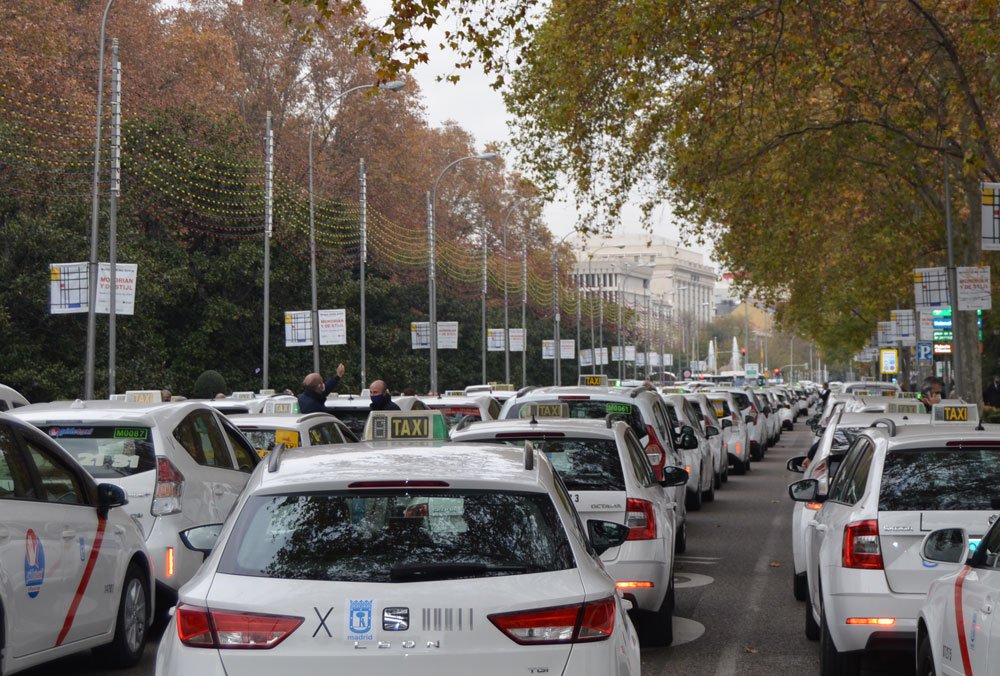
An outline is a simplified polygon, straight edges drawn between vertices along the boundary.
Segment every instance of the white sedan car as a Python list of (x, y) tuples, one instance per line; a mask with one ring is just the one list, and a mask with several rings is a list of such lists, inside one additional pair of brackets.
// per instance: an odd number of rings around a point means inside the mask
[[(159, 646), (155, 674), (272, 676), (276, 673), (336, 673), (397, 676), (560, 674), (576, 676), (639, 675), (639, 643), (616, 584), (600, 566), (599, 552), (625, 542), (630, 530), (621, 524), (592, 520), (582, 525), (570, 496), (543, 453), (488, 444), (449, 444), (439, 447), (367, 442), (349, 447), (316, 447), (276, 451), (256, 470), (200, 571), (181, 589), (180, 602)], [(423, 510), (407, 511), (416, 497), (448, 512), (449, 519), (434, 519)]]
[(141, 658), (153, 612), (153, 570), (141, 533), (123, 506), (127, 503), (125, 492), (118, 486), (96, 483), (69, 453), (30, 425), (0, 413), (0, 565), (0, 673), (9, 674), (91, 647), (102, 666), (118, 667), (132, 666)]

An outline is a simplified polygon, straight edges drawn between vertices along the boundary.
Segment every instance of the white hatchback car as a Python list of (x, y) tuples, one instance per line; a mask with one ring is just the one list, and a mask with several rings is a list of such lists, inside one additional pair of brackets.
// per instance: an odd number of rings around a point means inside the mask
[(603, 553), (600, 559), (626, 597), (634, 601), (642, 645), (669, 645), (672, 641), (674, 535), (682, 515), (665, 488), (684, 484), (688, 478), (682, 467), (664, 467), (664, 481), (657, 480), (633, 431), (624, 421), (568, 420), (564, 418), (532, 418), (476, 423), (452, 433), (452, 440), (458, 443), (496, 443), (519, 444), (530, 442), (548, 457), (573, 498), (574, 505), (584, 520), (599, 519), (625, 524), (631, 528), (626, 542)]
[(690, 404), (695, 415), (700, 421), (700, 426), (703, 434), (707, 439), (710, 446), (714, 460), (715, 472), (715, 487), (720, 488), (722, 484), (728, 481), (728, 467), (729, 463), (728, 448), (722, 433), (722, 425), (716, 416), (714, 407), (708, 400), (704, 393), (698, 392), (682, 395)]
[(676, 439), (680, 439), (686, 434), (692, 435), (696, 442), (693, 449), (680, 451), (686, 469), (690, 477), (687, 487), (687, 508), (693, 511), (701, 509), (704, 501), (712, 501), (715, 497), (715, 459), (712, 448), (700, 425), (700, 421), (682, 394), (662, 395)]
[(807, 534), (806, 559), (808, 585), (806, 636), (821, 640), (821, 676), (858, 674), (862, 651), (889, 648), (912, 650), (915, 644), (919, 611), (932, 581), (941, 574), (921, 559), (922, 538), (928, 531), (945, 526), (966, 528), (971, 538), (982, 538), (996, 512), (994, 487), (1000, 482), (1000, 439), (995, 431), (977, 431), (967, 426), (977, 414), (975, 404), (934, 406), (932, 425), (866, 429), (858, 435), (833, 480), (826, 500), (817, 494), (818, 482), (809, 478), (788, 486), (793, 500), (824, 503)]
[(346, 425), (330, 414), (324, 413), (265, 413), (258, 415), (233, 415), (227, 416), (253, 446), (259, 455), (263, 457), (281, 443), (287, 448), (319, 445), (353, 443), (359, 440)]
[(94, 479), (123, 487), (129, 499), (128, 511), (141, 528), (153, 563), (159, 608), (164, 611), (172, 605), (178, 588), (194, 574), (204, 557), (186, 546), (182, 533), (195, 526), (220, 522), (230, 512), (260, 456), (230, 421), (202, 402), (188, 401), (153, 404), (133, 404), (114, 401), (81, 401), (36, 404), (17, 409), (11, 414), (34, 425), (68, 451)]
[(712, 406), (722, 428), (723, 441), (727, 449), (729, 463), (733, 468), (733, 474), (742, 475), (749, 471), (751, 463), (749, 429), (745, 418), (741, 416), (735, 399), (731, 393), (723, 391), (710, 391), (704, 393), (707, 400)]
[[(440, 448), (364, 442), (347, 450), (319, 447), (276, 451), (257, 469), (200, 571), (181, 591), (179, 605), (159, 645), (155, 674), (270, 676), (275, 673), (362, 673), (372, 676), (432, 676), (461, 672), (481, 676), (537, 673), (579, 676), (639, 676), (639, 643), (622, 598), (598, 559), (600, 551), (624, 543), (630, 529), (604, 520), (581, 523), (571, 497), (543, 453), (488, 444), (446, 444)], [(406, 514), (415, 496), (447, 509), (450, 519), (434, 519), (423, 513)]]
[(100, 663), (110, 667), (134, 666), (142, 655), (154, 610), (152, 566), (140, 531), (123, 506), (128, 502), (121, 487), (97, 482), (61, 447), (28, 423), (0, 413), (0, 646), (0, 673), (9, 674), (91, 647)]

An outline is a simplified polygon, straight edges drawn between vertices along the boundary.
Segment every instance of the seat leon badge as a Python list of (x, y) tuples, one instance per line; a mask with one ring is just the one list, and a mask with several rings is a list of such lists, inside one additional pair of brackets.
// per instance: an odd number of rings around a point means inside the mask
[(383, 610), (383, 630), (388, 631), (404, 631), (408, 629), (410, 621), (409, 609), (405, 607), (388, 607)]

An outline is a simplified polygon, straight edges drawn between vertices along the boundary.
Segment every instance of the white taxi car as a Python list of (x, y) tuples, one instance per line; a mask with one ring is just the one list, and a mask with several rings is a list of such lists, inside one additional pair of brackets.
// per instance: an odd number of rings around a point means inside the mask
[[(335, 393), (328, 394), (325, 404), (326, 411), (342, 422), (360, 439), (363, 434), (366, 422), (371, 411), (371, 400), (369, 391), (365, 389), (360, 395), (343, 395)], [(392, 401), (403, 411), (416, 410), (427, 410), (426, 405), (418, 398), (414, 396), (403, 396), (401, 397), (393, 397)]]
[(742, 475), (750, 470), (751, 462), (749, 429), (745, 418), (741, 416), (735, 398), (731, 393), (722, 391), (705, 392), (706, 399), (711, 405), (722, 428), (722, 435), (724, 444), (727, 450), (729, 464), (733, 466), (733, 474)]
[(687, 444), (678, 443), (684, 466), (689, 475), (687, 486), (687, 509), (694, 511), (700, 510), (704, 501), (712, 501), (715, 497), (715, 461), (710, 443), (701, 428), (700, 423), (683, 394), (662, 395), (675, 438), (679, 441), (686, 435), (693, 437), (695, 442), (692, 449), (683, 449)]
[[(994, 520), (993, 525), (980, 542), (972, 541), (964, 528), (949, 528), (933, 531), (925, 536), (921, 552), (926, 566), (940, 573), (950, 572), (932, 583), (920, 612), (917, 629), (916, 652), (917, 673), (923, 676), (943, 675), (952, 676), (985, 676), (1000, 673), (1000, 624), (994, 615), (1000, 593), (1000, 520)], [(975, 551), (969, 557), (970, 543)]]
[(721, 423), (716, 416), (714, 407), (708, 400), (704, 393), (698, 392), (683, 395), (690, 405), (695, 415), (700, 421), (700, 426), (703, 434), (708, 441), (714, 461), (715, 473), (715, 487), (720, 488), (722, 484), (728, 481), (728, 468), (729, 462), (727, 445), (724, 440)]
[(419, 398), (429, 410), (438, 410), (444, 415), (449, 428), (454, 429), (458, 423), (464, 419), (466, 423), (484, 420), (493, 420), (499, 417), (501, 406), (498, 401), (487, 393), (475, 393), (470, 395), (450, 396), (439, 395)]
[(966, 528), (971, 538), (982, 538), (996, 509), (993, 498), (1000, 475), (1000, 441), (995, 431), (978, 431), (967, 426), (978, 414), (974, 404), (934, 406), (932, 426), (869, 428), (858, 435), (833, 480), (827, 497), (817, 495), (818, 481), (809, 478), (788, 486), (793, 500), (824, 502), (807, 534), (806, 559), (808, 587), (806, 635), (821, 640), (821, 676), (859, 673), (861, 652), (886, 648), (913, 649), (920, 608), (932, 581), (941, 574), (921, 558), (921, 545), (926, 531), (945, 526)]
[(683, 515), (664, 488), (685, 484), (687, 476), (683, 469), (669, 466), (664, 469), (665, 479), (658, 482), (634, 433), (624, 421), (568, 420), (563, 417), (532, 418), (477, 423), (452, 433), (452, 440), (458, 443), (531, 443), (549, 458), (569, 492), (582, 519), (603, 519), (630, 526), (629, 539), (619, 547), (610, 549), (601, 555), (602, 562), (626, 597), (634, 601), (642, 645), (668, 645), (672, 642), (674, 534)]
[(91, 647), (99, 662), (110, 667), (132, 666), (141, 658), (153, 615), (152, 566), (139, 530), (123, 506), (128, 503), (122, 488), (104, 483), (98, 485), (63, 448), (27, 423), (0, 413), (0, 630), (0, 673), (9, 674)]
[(229, 419), (243, 434), (262, 458), (279, 444), (283, 444), (287, 448), (318, 445), (352, 443), (357, 442), (358, 438), (354, 434), (344, 423), (328, 413), (314, 413), (308, 414), (271, 412), (258, 415), (229, 415)]
[(20, 393), (16, 390), (6, 385), (0, 384), (0, 412), (8, 411), (29, 404), (28, 400)]
[[(364, 442), (342, 450), (319, 447), (275, 451), (256, 471), (202, 568), (181, 591), (180, 602), (160, 644), (155, 667), (156, 675), (271, 675), (277, 672), (311, 674), (330, 672), (389, 676), (549, 674), (580, 676), (639, 676), (639, 643), (619, 591), (600, 563), (599, 552), (623, 544), (630, 530), (621, 524), (592, 520), (583, 526), (567, 491), (543, 453), (488, 444), (448, 444), (439, 448)], [(416, 496), (451, 504), (452, 519), (435, 521), (422, 515), (406, 515), (406, 506)]]
[(164, 611), (172, 605), (178, 588), (200, 567), (203, 555), (186, 547), (182, 533), (193, 526), (220, 522), (233, 507), (259, 457), (247, 440), (225, 417), (202, 402), (191, 401), (139, 404), (115, 401), (82, 401), (27, 405), (10, 414), (37, 427), (65, 449), (94, 479), (123, 487), (129, 499), (128, 512), (140, 526), (153, 562), (159, 608)]

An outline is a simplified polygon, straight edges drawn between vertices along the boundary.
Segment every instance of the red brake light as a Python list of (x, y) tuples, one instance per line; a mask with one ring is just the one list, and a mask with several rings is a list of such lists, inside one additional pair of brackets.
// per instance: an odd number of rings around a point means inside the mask
[(523, 645), (530, 645), (591, 642), (607, 639), (613, 631), (615, 615), (615, 603), (612, 596), (598, 601), (544, 609), (489, 615), (488, 619), (514, 642)]
[(565, 437), (565, 434), (561, 432), (509, 432), (507, 433), (498, 433), (495, 438), (500, 439), (535, 439), (558, 438)]
[(842, 564), (844, 568), (865, 569), (883, 569), (883, 562), (880, 550), (878, 532), (878, 523), (874, 520), (868, 520), (846, 525), (844, 531), (844, 538), (842, 554)]
[(655, 539), (656, 533), (655, 520), (652, 503), (647, 501), (633, 498), (627, 498), (627, 509), (625, 525), (631, 528), (627, 540), (646, 540)]
[(588, 395), (565, 395), (557, 397), (560, 400), (589, 400), (591, 397)]
[(648, 437), (648, 441), (645, 450), (648, 459), (658, 480), (662, 480), (662, 470), (665, 460), (665, 454), (662, 446), (658, 439), (654, 429), (651, 425), (647, 424), (646, 427)]
[(349, 483), (348, 488), (426, 488), (449, 487), (448, 483), (443, 481), (427, 480), (388, 480), (386, 481), (361, 481)]
[(166, 515), (177, 513), (182, 510), (181, 498), (183, 494), (184, 482), (184, 475), (165, 457), (157, 455), (157, 475), (153, 501), (149, 512), (154, 516)]
[(204, 647), (222, 649), (269, 649), (274, 647), (290, 635), (305, 619), (300, 617), (212, 610), (181, 604), (177, 608), (177, 622), (179, 638), (183, 644), (193, 647)]

